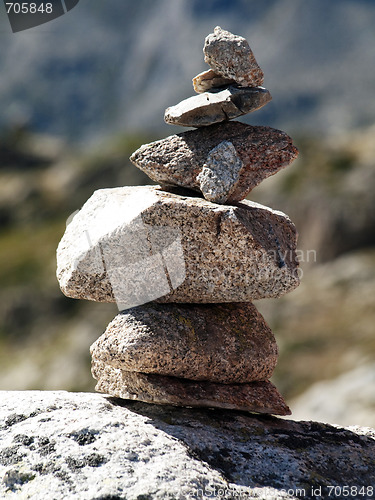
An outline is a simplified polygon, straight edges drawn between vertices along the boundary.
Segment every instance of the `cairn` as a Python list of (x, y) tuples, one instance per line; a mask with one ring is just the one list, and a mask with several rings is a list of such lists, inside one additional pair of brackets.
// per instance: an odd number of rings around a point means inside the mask
[(159, 404), (236, 409), (253, 412), (287, 415), (290, 411), (270, 379), (277, 361), (278, 351), (275, 339), (269, 327), (252, 302), (256, 299), (281, 296), (299, 286), (298, 265), (295, 252), (297, 235), (294, 225), (285, 214), (244, 199), (255, 186), (293, 161), (299, 153), (286, 133), (268, 127), (254, 126), (230, 120), (260, 108), (272, 100), (269, 91), (262, 87), (263, 75), (246, 40), (217, 27), (205, 40), (204, 56), (211, 69), (194, 77), (193, 84), (197, 94), (166, 110), (164, 119), (168, 123), (196, 128), (143, 146), (131, 155), (131, 161), (161, 186), (124, 187), (96, 191), (70, 223), (58, 247), (58, 278), (62, 291), (70, 297), (117, 303), (120, 311), (103, 334), (91, 347), (93, 376), (97, 381), (96, 390), (117, 397)]

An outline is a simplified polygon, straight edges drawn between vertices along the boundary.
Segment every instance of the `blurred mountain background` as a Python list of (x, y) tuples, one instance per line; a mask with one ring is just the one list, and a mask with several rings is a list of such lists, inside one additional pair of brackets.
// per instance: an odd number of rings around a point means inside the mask
[(95, 381), (91, 378), (89, 348), (117, 312), (116, 306), (68, 299), (61, 294), (55, 276), (55, 250), (64, 231), (67, 218), (98, 188), (151, 183), (127, 158), (142, 144), (182, 130), (163, 123), (164, 109), (193, 94), (191, 79), (205, 68), (202, 49), (205, 36), (217, 25), (247, 38), (265, 75), (265, 86), (270, 90), (274, 101), (241, 121), (280, 128), (293, 137), (300, 150), (300, 158), (281, 173), (263, 182), (248, 197), (289, 214), (299, 230), (303, 281), (297, 290), (278, 300), (263, 300), (256, 303), (276, 335), (281, 355), (273, 379), (294, 411), (294, 417), (346, 424), (375, 425), (375, 5), (374, 0), (317, 0), (307, 3), (297, 0), (159, 0), (83, 0), (67, 14), (43, 26), (12, 34), (2, 3), (0, 7), (0, 345), (0, 389), (46, 389), (93, 390)]

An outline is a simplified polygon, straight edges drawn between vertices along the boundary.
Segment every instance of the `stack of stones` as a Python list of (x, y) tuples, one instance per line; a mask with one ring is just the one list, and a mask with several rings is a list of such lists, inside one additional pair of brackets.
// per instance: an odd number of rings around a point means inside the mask
[(205, 40), (204, 55), (211, 69), (194, 78), (194, 88), (198, 94), (166, 110), (165, 119), (168, 123), (197, 128), (143, 146), (132, 155), (131, 161), (161, 186), (125, 187), (96, 191), (70, 223), (58, 249), (58, 278), (62, 291), (69, 297), (116, 303), (121, 311), (91, 348), (93, 377), (98, 381), (96, 389), (112, 396), (159, 404), (216, 407), (282, 415), (291, 413), (275, 386), (269, 381), (276, 364), (278, 352), (274, 335), (251, 301), (257, 299), (281, 296), (299, 285), (295, 227), (285, 214), (244, 199), (250, 191), (264, 179), (286, 166), (297, 156), (297, 150), (285, 133), (268, 127), (252, 126), (229, 120), (258, 109), (271, 99), (270, 93), (262, 87), (263, 75), (246, 40), (217, 27)]

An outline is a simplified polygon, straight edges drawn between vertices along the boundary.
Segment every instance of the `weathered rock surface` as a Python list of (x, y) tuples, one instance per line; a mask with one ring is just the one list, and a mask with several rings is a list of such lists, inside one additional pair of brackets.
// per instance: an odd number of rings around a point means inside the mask
[(233, 119), (256, 110), (264, 106), (271, 100), (271, 96), (268, 90), (262, 87), (243, 88), (232, 85), (226, 88), (215, 91), (206, 92), (189, 98), (182, 101), (176, 105), (166, 109), (164, 117), (165, 122), (171, 124), (190, 127), (198, 127), (207, 126), (224, 121)]
[[(210, 162), (213, 150), (223, 143), (231, 143), (242, 164), (235, 181), (226, 190), (228, 202), (243, 200), (251, 190), (263, 180), (291, 163), (298, 156), (298, 150), (293, 144), (291, 138), (284, 132), (268, 127), (247, 125), (239, 122), (225, 122), (196, 130), (180, 133), (152, 143), (141, 146), (130, 158), (132, 162), (152, 179), (160, 184), (181, 186), (200, 191), (200, 181), (198, 177), (205, 165)], [(226, 164), (226, 158), (222, 158), (222, 162)], [(219, 184), (222, 178), (217, 178)]]
[(214, 203), (223, 204), (228, 200), (239, 182), (241, 170), (243, 169), (243, 164), (232, 142), (228, 141), (223, 141), (211, 150), (202, 169), (196, 178), (199, 183), (199, 188), (205, 199)]
[(216, 74), (211, 68), (209, 70), (202, 72), (193, 78), (193, 84), (194, 90), (198, 93), (202, 93), (207, 91), (213, 88), (217, 88), (233, 84), (234, 80), (222, 77), (223, 76)]
[(162, 304), (150, 303), (118, 314), (108, 326), (105, 332), (91, 347), (91, 353), (94, 360), (127, 371), (165, 375), (195, 380), (228, 383), (239, 383), (266, 380), (270, 378), (276, 365), (278, 352), (274, 336), (264, 319), (253, 304), (211, 304), (207, 305), (187, 304)]
[(122, 370), (93, 359), (92, 364), (92, 375), (98, 382), (95, 388), (98, 392), (121, 398), (163, 405), (168, 404), (179, 406), (221, 408), (277, 415), (291, 415), (290, 410), (274, 385), (268, 381), (262, 381), (240, 384), (225, 384), (203, 381), (193, 381), (185, 379), (160, 375), (138, 373)]
[(304, 498), (315, 499), (310, 488), (321, 488), (321, 498), (328, 498), (328, 485), (373, 485), (375, 481), (373, 458), (375, 454), (375, 430), (357, 428), (345, 429), (313, 422), (297, 422), (266, 416), (252, 416), (236, 411), (179, 408), (116, 400), (98, 394), (30, 391), (26, 392), (0, 392), (0, 498), (26, 498), (34, 500), (88, 500), (110, 498), (121, 500), (205, 498), (222, 497), (274, 500), (278, 498), (297, 498), (296, 494), (287, 494), (287, 490), (305, 489)]
[(299, 285), (297, 260), (295, 250), (297, 234), (294, 225), (286, 215), (250, 201), (243, 201), (235, 206), (215, 205), (201, 198), (187, 197), (164, 191), (154, 186), (142, 186), (97, 190), (68, 226), (57, 250), (57, 275), (62, 291), (70, 297), (109, 302), (116, 302), (121, 310), (157, 299), (163, 302), (215, 303), (220, 302), (249, 302), (254, 299), (281, 296)]
[(264, 79), (264, 75), (255, 58), (245, 38), (231, 33), (217, 26), (214, 30), (214, 33), (210, 34), (206, 37), (203, 51), (205, 57), (205, 61), (211, 68), (216, 73), (226, 78), (235, 80), (237, 83), (246, 87), (251, 87), (262, 86)]

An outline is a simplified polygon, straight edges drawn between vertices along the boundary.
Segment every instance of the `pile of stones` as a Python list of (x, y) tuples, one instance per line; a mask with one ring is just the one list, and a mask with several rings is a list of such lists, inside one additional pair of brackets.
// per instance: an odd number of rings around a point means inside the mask
[(262, 87), (263, 75), (246, 40), (217, 27), (205, 40), (204, 55), (210, 69), (194, 78), (194, 89), (199, 94), (165, 110), (165, 122), (196, 128), (143, 146), (131, 156), (131, 161), (161, 186), (123, 187), (96, 191), (68, 225), (57, 251), (57, 275), (62, 291), (69, 297), (116, 303), (121, 311), (91, 348), (93, 377), (97, 379), (97, 390), (116, 397), (160, 404), (216, 407), (282, 415), (291, 414), (289, 409), (273, 384), (269, 380), (277, 363), (278, 349), (272, 332), (251, 301), (257, 299), (282, 296), (299, 285), (295, 226), (285, 214), (244, 199), (250, 191), (264, 179), (292, 162), (299, 153), (286, 133), (270, 128), (228, 121), (259, 108), (271, 100), (270, 92)]

